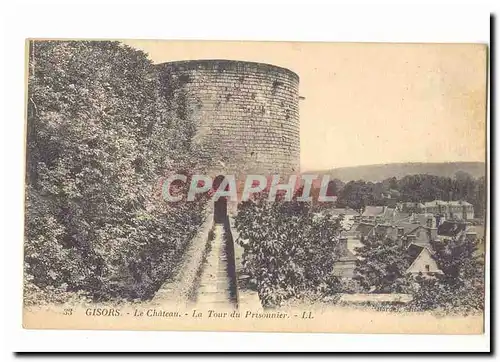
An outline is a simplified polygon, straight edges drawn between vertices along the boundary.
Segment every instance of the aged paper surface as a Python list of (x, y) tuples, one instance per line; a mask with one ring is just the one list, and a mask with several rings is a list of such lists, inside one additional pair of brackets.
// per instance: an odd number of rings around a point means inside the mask
[(489, 234), (486, 225), (486, 131), (487, 47), (480, 44), (404, 44), (127, 40), (27, 40), (26, 211), (23, 327), (37, 329), (104, 329), (445, 334), (483, 334), (485, 252)]

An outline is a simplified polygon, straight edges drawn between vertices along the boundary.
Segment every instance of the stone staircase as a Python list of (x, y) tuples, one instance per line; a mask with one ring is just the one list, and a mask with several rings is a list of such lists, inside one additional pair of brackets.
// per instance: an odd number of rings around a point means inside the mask
[(169, 305), (175, 305), (182, 308), (194, 308), (206, 310), (211, 309), (257, 309), (261, 308), (259, 297), (256, 292), (244, 288), (240, 290), (238, 286), (245, 276), (242, 270), (242, 255), (243, 249), (234, 242), (238, 235), (232, 217), (228, 217), (224, 223), (215, 223), (210, 209), (197, 236), (193, 239), (186, 253), (185, 259), (179, 267), (177, 274), (160, 288), (151, 302), (153, 306), (165, 307)]
[(207, 256), (206, 261), (202, 267), (200, 282), (197, 292), (196, 301), (197, 306), (203, 308), (234, 309), (238, 309), (238, 296), (234, 260), (234, 248), (232, 236), (228, 223), (224, 224), (214, 224), (213, 229), (213, 238), (210, 244), (210, 249)]

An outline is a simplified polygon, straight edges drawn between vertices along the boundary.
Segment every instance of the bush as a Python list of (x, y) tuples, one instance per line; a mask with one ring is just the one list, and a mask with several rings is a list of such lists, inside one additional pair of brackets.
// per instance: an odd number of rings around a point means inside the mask
[(413, 300), (409, 306), (414, 310), (440, 310), (446, 313), (457, 313), (465, 315), (479, 311), (484, 308), (484, 289), (481, 283), (474, 284), (469, 281), (463, 282), (459, 280), (445, 276), (438, 276), (434, 278), (416, 277), (418, 287), (414, 293)]
[(35, 41), (30, 44), (28, 96), (25, 249), (26, 276), (30, 276), (30, 290), (59, 290), (71, 293), (82, 293), (97, 301), (117, 299), (149, 299), (165, 279), (171, 276), (188, 243), (202, 222), (203, 200), (187, 204), (168, 205), (162, 201), (159, 178), (175, 167), (191, 170), (193, 165), (188, 163), (198, 151), (190, 141), (189, 119), (180, 120), (167, 106), (176, 100), (169, 99), (162, 93), (157, 72), (147, 55), (117, 42), (101, 41)]
[(333, 265), (339, 252), (338, 240), (341, 229), (339, 220), (333, 220), (327, 216), (318, 218), (311, 210), (311, 205), (305, 202), (289, 201), (268, 202), (267, 195), (263, 194), (254, 200), (246, 201), (239, 205), (235, 223), (237, 229), (239, 233), (239, 243), (244, 248), (243, 259), (244, 272), (255, 280), (258, 293), (263, 306), (268, 307), (280, 306), (288, 299), (312, 293), (321, 292), (327, 289), (331, 283)]
[(478, 241), (462, 235), (456, 238), (445, 241), (433, 241), (434, 257), (439, 267), (443, 271), (442, 275), (436, 275), (432, 278), (417, 276), (414, 280), (416, 286), (412, 303), (413, 308), (419, 310), (431, 310), (438, 309), (448, 312), (467, 314), (483, 310), (484, 306), (484, 265), (483, 256), (476, 253)]
[(357, 249), (357, 255), (359, 258), (356, 263), (354, 280), (357, 281), (364, 292), (373, 291), (377, 293), (405, 293), (409, 287), (405, 275), (405, 273), (409, 265), (406, 249), (402, 246), (400, 242), (384, 236), (375, 235), (371, 235), (362, 239), (362, 247)]

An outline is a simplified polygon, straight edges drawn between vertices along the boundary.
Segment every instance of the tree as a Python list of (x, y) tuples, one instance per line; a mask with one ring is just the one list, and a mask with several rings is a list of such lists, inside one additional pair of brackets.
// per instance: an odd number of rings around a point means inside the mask
[(360, 211), (367, 205), (373, 205), (377, 204), (377, 200), (374, 194), (374, 184), (360, 180), (358, 181), (351, 181), (345, 185), (339, 193), (337, 200), (337, 207), (349, 207), (355, 210)]
[(303, 293), (319, 291), (328, 286), (332, 279), (333, 264), (339, 254), (338, 243), (341, 228), (339, 220), (332, 220), (329, 216), (317, 217), (311, 210), (311, 205), (305, 202), (289, 201), (268, 202), (265, 193), (255, 199), (239, 204), (236, 220), (236, 227), (239, 234), (239, 242), (244, 249), (243, 260), (244, 269), (255, 282), (262, 304), (266, 307), (278, 306), (288, 299), (294, 297), (300, 297)]
[(474, 205), (475, 217), (478, 218), (483, 218), (485, 214), (486, 210), (486, 193), (487, 187), (485, 177), (483, 176), (476, 181), (474, 197), (470, 202)]
[(175, 164), (185, 165), (177, 155), (191, 153), (184, 128), (177, 126), (182, 123), (165, 106), (167, 99), (160, 94), (159, 80), (154, 66), (144, 53), (117, 42), (101, 41), (33, 41), (30, 45), (28, 92), (25, 254), (26, 274), (31, 283), (42, 289), (54, 288), (69, 292), (82, 292), (95, 300), (119, 298), (149, 298), (170, 273), (201, 220), (202, 205), (165, 205), (157, 191), (158, 178)]
[(457, 311), (465, 313), (484, 309), (484, 256), (477, 252), (478, 240), (461, 235), (458, 237), (444, 241), (435, 241), (431, 244), (435, 252), (434, 257), (443, 274), (430, 278), (416, 277), (419, 287), (414, 296), (413, 305), (421, 309), (443, 309), (447, 311)]
[(371, 235), (362, 239), (362, 247), (356, 249), (358, 258), (356, 265), (354, 279), (367, 291), (371, 290), (377, 293), (389, 293), (396, 292), (400, 293), (405, 291), (407, 287), (405, 272), (409, 265), (405, 250), (399, 242), (387, 237), (380, 235)]

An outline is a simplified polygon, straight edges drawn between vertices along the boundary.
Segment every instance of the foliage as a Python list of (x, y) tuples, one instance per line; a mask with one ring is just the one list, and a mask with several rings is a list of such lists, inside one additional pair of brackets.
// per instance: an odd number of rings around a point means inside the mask
[(390, 238), (376, 235), (371, 235), (362, 239), (362, 247), (356, 249), (358, 258), (356, 265), (354, 278), (365, 291), (372, 291), (378, 293), (402, 293), (406, 292), (408, 287), (405, 275), (405, 272), (410, 264), (405, 250), (401, 243)]
[(337, 207), (348, 207), (353, 209), (359, 212), (363, 212), (364, 208), (368, 205), (372, 205), (376, 204), (376, 200), (374, 192), (374, 184), (370, 182), (360, 181), (351, 181), (346, 184), (340, 192), (337, 199)]
[(439, 268), (443, 271), (442, 275), (436, 275), (432, 278), (420, 276), (416, 277), (415, 281), (419, 286), (414, 294), (413, 305), (422, 310), (435, 309), (443, 309), (447, 311), (456, 311), (466, 313), (484, 309), (484, 256), (477, 253), (477, 240), (462, 236), (445, 241), (433, 241), (434, 256)]
[(305, 202), (289, 201), (268, 202), (265, 193), (261, 197), (240, 203), (235, 225), (239, 234), (238, 241), (244, 249), (243, 258), (243, 264), (245, 271), (256, 283), (257, 290), (263, 306), (267, 307), (280, 306), (288, 299), (303, 295), (312, 291), (320, 291), (327, 288), (329, 284), (336, 281), (332, 277), (332, 268), (338, 254), (338, 241), (341, 228), (339, 220), (333, 220), (328, 216), (318, 217), (312, 212), (310, 204)]
[(458, 313), (467, 314), (484, 309), (484, 288), (481, 283), (473, 284), (469, 281), (463, 283), (447, 276), (437, 276), (433, 278), (418, 276), (415, 279), (418, 286), (413, 294), (413, 299), (409, 307), (415, 310), (441, 310), (447, 313)]
[[(373, 205), (384, 206), (396, 202), (425, 202), (440, 199), (445, 201), (454, 200), (463, 200), (471, 203), (474, 207), (476, 218), (482, 218), (486, 209), (486, 189), (485, 178), (474, 179), (468, 174), (464, 172), (457, 172), (454, 178), (437, 176), (425, 174), (408, 175), (398, 180), (395, 178), (389, 178), (381, 182), (368, 182), (361, 180), (348, 182), (338, 193), (337, 207), (349, 207), (361, 212), (366, 205)], [(391, 198), (384, 197), (389, 193)]]
[(26, 273), (32, 277), (31, 283), (44, 290), (63, 289), (69, 292), (83, 292), (95, 300), (148, 298), (173, 271), (176, 263), (201, 221), (203, 203), (168, 205), (162, 202), (157, 180), (167, 170), (177, 167), (192, 167), (186, 164), (190, 154), (197, 151), (189, 140), (191, 134), (182, 126), (187, 120), (180, 121), (167, 107), (168, 100), (161, 96), (159, 81), (155, 68), (145, 54), (117, 42), (101, 41), (35, 41), (30, 44), (28, 101), (25, 251)]
[(334, 284), (332, 281), (329, 285), (330, 289), (329, 287), (328, 294), (334, 297), (339, 295), (342, 293), (352, 294), (363, 293), (365, 290), (361, 285), (358, 280), (352, 278), (340, 277), (336, 277)]
[(84, 303), (89, 302), (84, 292), (80, 291), (76, 292), (68, 292), (66, 284), (62, 284), (56, 287), (50, 286), (51, 285), (42, 288), (33, 283), (33, 276), (25, 271), (24, 290), (24, 295), (23, 302), (25, 306), (38, 306), (46, 304), (65, 304)]

